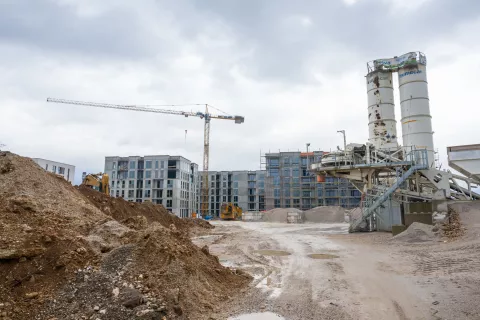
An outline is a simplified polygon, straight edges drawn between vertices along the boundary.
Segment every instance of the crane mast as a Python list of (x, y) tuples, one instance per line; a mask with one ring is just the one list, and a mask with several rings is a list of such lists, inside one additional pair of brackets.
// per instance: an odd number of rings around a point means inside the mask
[[(210, 123), (211, 119), (228, 120), (233, 120), (236, 124), (240, 124), (244, 122), (244, 117), (240, 116), (220, 115), (210, 114), (208, 108), (209, 104), (205, 104), (205, 112), (193, 112), (174, 110), (152, 108), (148, 106), (128, 105), (112, 104), (92, 102), (87, 102), (71, 100), (51, 98), (47, 98), (47, 102), (60, 103), (65, 104), (106, 108), (123, 110), (136, 111), (159, 113), (167, 114), (180, 115), (187, 117), (192, 116), (204, 119), (204, 141), (203, 164), (203, 185), (201, 191), (201, 212), (203, 217), (207, 216), (209, 208), (208, 209), (209, 186), (208, 181), (209, 159), (209, 151)], [(198, 106), (202, 104), (194, 104)]]

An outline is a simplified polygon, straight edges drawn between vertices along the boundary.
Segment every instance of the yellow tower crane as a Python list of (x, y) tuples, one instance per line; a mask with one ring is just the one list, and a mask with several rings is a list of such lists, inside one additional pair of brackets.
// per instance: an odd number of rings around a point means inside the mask
[[(219, 115), (211, 114), (208, 109), (209, 105), (204, 103), (205, 108), (205, 112), (194, 112), (153, 108), (148, 106), (109, 104), (104, 103), (88, 102), (51, 98), (47, 98), (47, 102), (84, 106), (125, 110), (158, 113), (177, 115), (198, 117), (204, 120), (204, 142), (203, 165), (203, 182), (201, 198), (201, 212), (203, 217), (208, 216), (208, 205), (209, 189), (208, 181), (209, 159), (209, 147), (210, 125), (211, 119), (229, 120), (233, 120), (236, 124), (240, 124), (244, 122), (244, 117), (242, 116)], [(198, 106), (204, 104), (194, 104)]]

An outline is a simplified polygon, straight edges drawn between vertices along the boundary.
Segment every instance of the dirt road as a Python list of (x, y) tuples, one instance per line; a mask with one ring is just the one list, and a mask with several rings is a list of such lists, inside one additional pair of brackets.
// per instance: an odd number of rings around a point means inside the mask
[(288, 320), (305, 319), (449, 319), (454, 316), (458, 319), (480, 319), (478, 315), (461, 313), (452, 315), (449, 306), (452, 302), (448, 296), (438, 294), (457, 286), (437, 277), (418, 273), (418, 254), (408, 251), (410, 246), (391, 244), (391, 235), (377, 233), (373, 234), (347, 235), (347, 224), (312, 224), (250, 223), (221, 221), (215, 222), (216, 228), (211, 235), (195, 239), (196, 244), (209, 246), (211, 253), (217, 255), (223, 265), (241, 268), (255, 277), (252, 288), (244, 298), (231, 302), (226, 313), (216, 315), (216, 319), (268, 319), (267, 313), (259, 316), (241, 316), (248, 313), (270, 312), (281, 317), (270, 316), (274, 319), (284, 318)]

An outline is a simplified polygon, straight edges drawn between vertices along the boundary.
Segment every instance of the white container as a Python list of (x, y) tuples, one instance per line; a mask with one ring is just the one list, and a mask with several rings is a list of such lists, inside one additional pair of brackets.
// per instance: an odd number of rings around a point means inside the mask
[(366, 77), (367, 84), (368, 106), (369, 140), (377, 149), (387, 150), (396, 149), (398, 146), (396, 125), (393, 88), (392, 79), (392, 73), (389, 71), (384, 71), (378, 70), (368, 74)]
[(419, 149), (427, 149), (428, 163), (430, 167), (435, 167), (434, 152), (433, 134), (431, 117), (429, 105), (428, 86), (426, 75), (426, 65), (420, 63), (415, 66), (411, 66), (399, 69), (398, 73), (400, 97), (401, 109), (401, 116), (403, 143), (406, 152), (409, 152), (412, 148)]

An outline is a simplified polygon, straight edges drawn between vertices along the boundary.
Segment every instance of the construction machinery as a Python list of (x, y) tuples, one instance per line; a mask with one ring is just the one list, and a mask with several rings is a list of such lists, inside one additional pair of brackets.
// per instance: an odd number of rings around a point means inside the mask
[(82, 182), (82, 185), (84, 185), (96, 190), (102, 193), (109, 195), (110, 191), (109, 184), (109, 178), (108, 174), (100, 173), (96, 174), (87, 174), (84, 178)]
[(223, 220), (234, 220), (241, 219), (242, 217), (242, 209), (239, 207), (230, 203), (222, 203), (220, 217)]
[[(51, 98), (47, 98), (47, 102), (84, 106), (125, 110), (168, 114), (179, 115), (186, 117), (193, 116), (204, 120), (204, 142), (203, 165), (203, 178), (201, 194), (201, 213), (203, 217), (209, 216), (208, 212), (209, 194), (208, 172), (209, 168), (209, 149), (210, 123), (211, 119), (229, 120), (233, 120), (236, 124), (240, 124), (244, 122), (244, 117), (236, 115), (217, 115), (209, 113), (209, 107), (217, 109), (207, 104), (190, 104), (190, 106), (205, 106), (205, 112), (197, 112), (162, 109), (152, 108), (152, 105), (125, 105), (88, 102)], [(185, 105), (161, 105), (164, 106), (189, 106), (184, 104)], [(157, 108), (160, 105), (156, 105)]]

